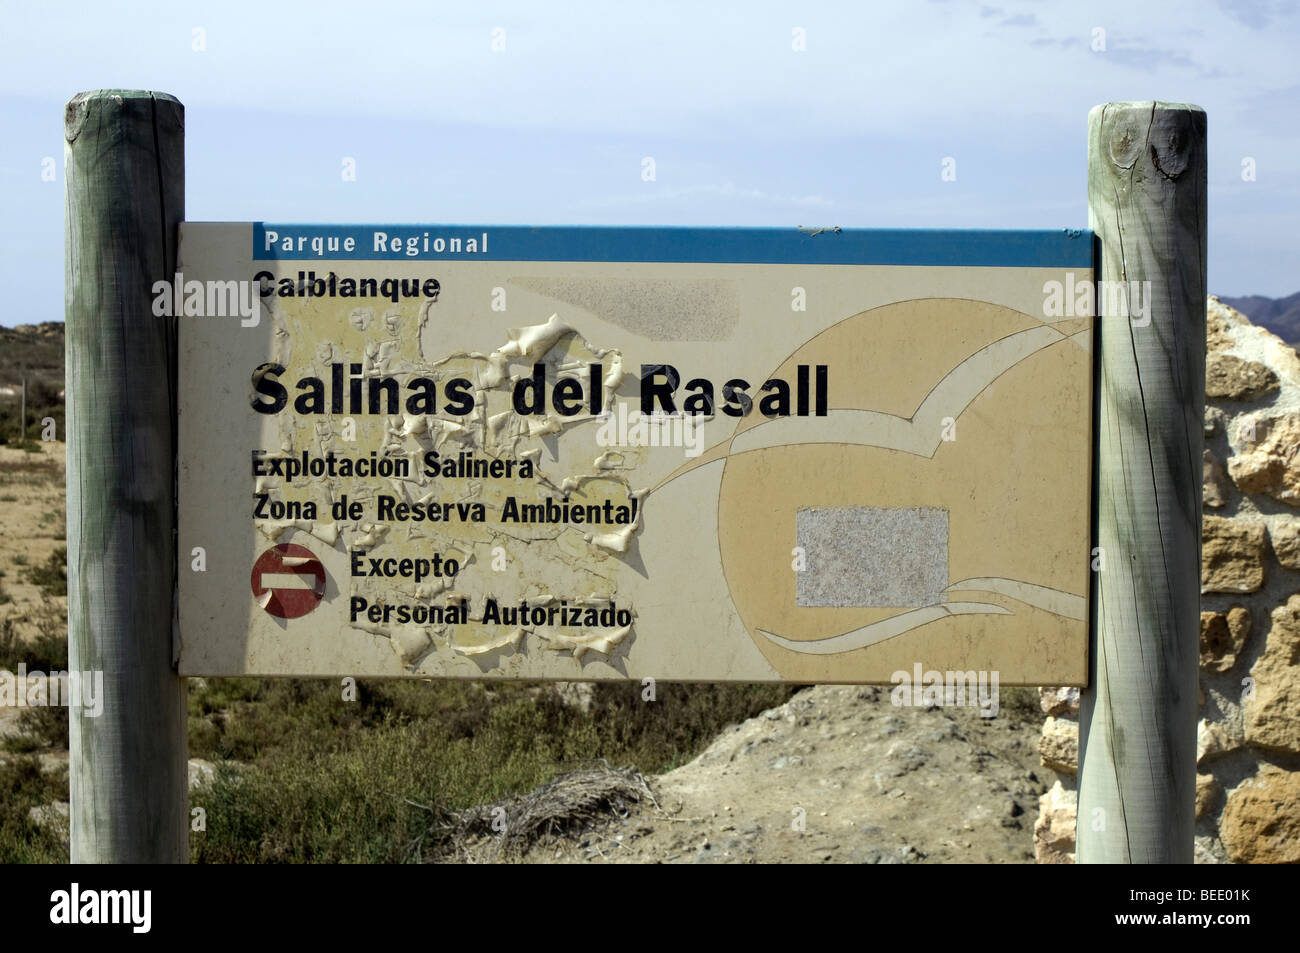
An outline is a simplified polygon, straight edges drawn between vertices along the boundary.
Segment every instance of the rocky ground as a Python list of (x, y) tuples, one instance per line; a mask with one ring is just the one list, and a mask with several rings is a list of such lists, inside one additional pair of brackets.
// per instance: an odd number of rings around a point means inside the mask
[(945, 863), (1033, 863), (1033, 827), (1045, 775), (1036, 752), (1042, 713), (1024, 704), (1008, 710), (1005, 690), (1000, 716), (984, 720), (974, 708), (921, 709), (892, 706), (888, 688), (824, 686), (801, 691), (789, 701), (725, 732), (696, 760), (650, 782), (659, 805), (643, 804), (628, 816), (597, 824), (577, 836), (544, 840), (524, 855), (529, 863)]
[(0, 626), (8, 620), (20, 638), (31, 639), (45, 627), (61, 628), (66, 603), (62, 597), (48, 598), (28, 576), (32, 568), (44, 565), (56, 548), (65, 545), (65, 495), (64, 484), (65, 444), (58, 441), (38, 442), (39, 452), (32, 453), (0, 445), (0, 618)]

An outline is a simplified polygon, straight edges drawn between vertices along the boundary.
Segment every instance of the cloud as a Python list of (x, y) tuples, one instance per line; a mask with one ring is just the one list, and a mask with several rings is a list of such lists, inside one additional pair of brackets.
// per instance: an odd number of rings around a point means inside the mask
[(1152, 72), (1170, 67), (1184, 69), (1204, 74), (1208, 71), (1183, 52), (1125, 43), (1111, 43), (1106, 51), (1098, 53), (1098, 56), (1116, 65)]
[(1296, 10), (1294, 0), (1219, 0), (1219, 6), (1230, 17), (1249, 28), (1259, 30), (1263, 30), (1271, 26), (1274, 20), (1295, 14)]
[[(1295, 111), (1293, 107), (1290, 114), (1292, 118), (1279, 122), (1279, 104), (1289, 104), (1300, 103), (1300, 84), (1282, 87), (1271, 86), (1255, 89), (1238, 97), (1233, 104), (1235, 116), (1245, 127), (1260, 132), (1270, 131), (1279, 134), (1288, 141), (1292, 141), (1287, 126), (1295, 127)], [(1279, 182), (1274, 186), (1280, 188), (1284, 184)]]
[(1028, 13), (1009, 16), (1003, 8), (984, 5), (979, 8), (979, 17), (987, 19), (997, 17), (1001, 26), (1033, 26), (1037, 24), (1036, 16)]

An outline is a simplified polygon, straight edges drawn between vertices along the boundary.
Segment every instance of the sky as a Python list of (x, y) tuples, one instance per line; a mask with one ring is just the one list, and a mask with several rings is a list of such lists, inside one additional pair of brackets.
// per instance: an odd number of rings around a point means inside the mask
[(1105, 101), (1158, 100), (1195, 103), (1208, 114), (1210, 293), (1278, 297), (1300, 291), (1296, 233), (1300, 201), (1300, 3), (1263, 0), (1039, 2), (850, 2), (438, 3), (318, 0), (312, 3), (23, 3), (4, 0), (0, 44), (0, 283), (25, 290), (0, 315), (6, 325), (63, 319), (63, 104), (78, 91), (133, 87), (171, 93), (186, 106), (186, 219), (199, 221), (726, 225), (969, 228), (1087, 227), (1087, 112)]

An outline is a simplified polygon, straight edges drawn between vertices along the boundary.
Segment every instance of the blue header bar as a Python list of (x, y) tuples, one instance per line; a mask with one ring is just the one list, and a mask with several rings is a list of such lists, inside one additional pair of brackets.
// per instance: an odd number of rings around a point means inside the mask
[(1088, 268), (1092, 266), (1092, 232), (1080, 229), (1036, 230), (798, 228), (605, 226), (351, 225), (287, 224), (253, 222), (253, 259), (307, 261), (420, 261), (437, 260), (727, 263)]

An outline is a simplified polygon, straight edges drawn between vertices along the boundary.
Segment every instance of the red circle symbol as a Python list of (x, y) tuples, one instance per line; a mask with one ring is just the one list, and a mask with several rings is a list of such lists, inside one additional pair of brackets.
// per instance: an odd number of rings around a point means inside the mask
[(325, 592), (325, 572), (323, 564), (310, 550), (298, 544), (279, 544), (263, 553), (255, 562), (251, 577), (252, 592), (258, 604), (270, 614), (278, 618), (292, 619), (304, 616), (319, 604)]

